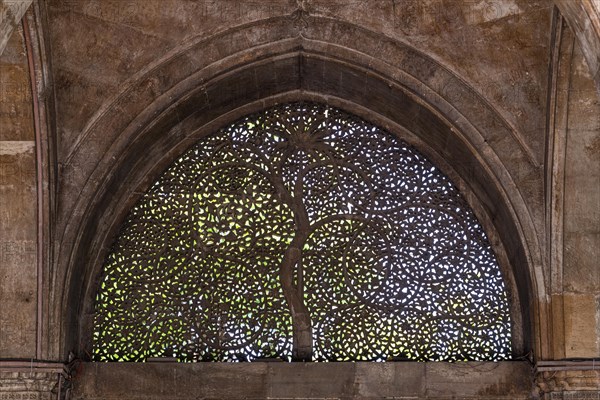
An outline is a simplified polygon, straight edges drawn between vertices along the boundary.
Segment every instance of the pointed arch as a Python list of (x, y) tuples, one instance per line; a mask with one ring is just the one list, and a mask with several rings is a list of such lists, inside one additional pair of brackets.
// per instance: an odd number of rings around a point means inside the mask
[[(281, 102), (311, 100), (341, 108), (402, 136), (441, 168), (458, 185), (488, 233), (501, 265), (506, 267), (511, 311), (514, 320), (513, 353), (520, 355), (543, 341), (545, 319), (530, 320), (531, 308), (545, 305), (543, 278), (538, 234), (524, 195), (534, 198), (541, 189), (531, 186), (518, 187), (516, 181), (540, 172), (510, 128), (489, 104), (444, 66), (405, 44), (390, 40), (381, 43), (381, 37), (363, 29), (316, 17), (312, 23), (314, 39), (299, 36), (286, 19), (275, 18), (219, 34), (207, 42), (187, 43), (130, 81), (123, 91), (102, 108), (80, 136), (86, 140), (75, 147), (63, 168), (65, 181), (84, 188), (63, 201), (73, 212), (60, 217), (57, 261), (51, 311), (63, 321), (54, 337), (65, 338), (60, 352), (75, 351), (83, 356), (91, 349), (90, 317), (93, 313), (93, 300), (100, 268), (126, 214), (162, 170), (198, 139), (243, 116)], [(252, 37), (255, 29), (276, 34), (276, 38), (261, 37), (261, 44), (235, 49), (236, 37)], [(91, 154), (84, 149), (99, 136), (111, 135), (110, 147)], [(229, 44), (222, 47), (232, 53), (206, 53), (206, 46), (218, 46), (219, 40)], [(391, 58), (385, 62), (372, 53), (384, 45)], [(201, 54), (213, 54), (216, 58), (195, 62)], [(524, 162), (516, 163), (500, 158), (499, 153)], [(512, 148), (512, 152), (496, 152), (497, 146)], [(530, 333), (534, 326), (537, 337), (533, 343)], [(449, 92), (462, 94), (449, 100)], [(123, 109), (138, 110), (124, 115)], [(289, 30), (289, 37), (281, 34)]]

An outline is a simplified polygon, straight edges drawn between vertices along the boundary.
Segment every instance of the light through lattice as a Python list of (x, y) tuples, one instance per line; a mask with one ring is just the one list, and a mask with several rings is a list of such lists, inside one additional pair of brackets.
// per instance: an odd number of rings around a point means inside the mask
[(384, 360), (394, 358), (421, 360), (497, 360), (510, 358), (510, 317), (504, 282), (486, 237), (466, 202), (447, 178), (413, 147), (357, 117), (327, 106), (308, 103), (292, 103), (246, 117), (199, 142), (168, 168), (130, 213), (107, 259), (97, 297), (93, 350), (95, 360), (144, 360), (150, 357), (175, 357), (183, 361), (241, 361), (268, 358), (327, 360)]

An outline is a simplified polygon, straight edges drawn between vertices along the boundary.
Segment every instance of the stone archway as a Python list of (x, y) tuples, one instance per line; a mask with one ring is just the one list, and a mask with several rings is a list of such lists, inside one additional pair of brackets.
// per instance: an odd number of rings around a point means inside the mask
[[(544, 304), (544, 285), (533, 284), (541, 277), (539, 253), (535, 231), (524, 197), (537, 197), (541, 188), (520, 186), (529, 193), (516, 191), (515, 179), (538, 173), (535, 161), (511, 129), (482, 98), (444, 67), (406, 45), (391, 41), (385, 44), (389, 59), (379, 61), (369, 54), (368, 41), (382, 39), (365, 30), (324, 19), (313, 21), (314, 31), (305, 31), (301, 38), (286, 19), (274, 19), (259, 25), (245, 26), (214, 38), (177, 49), (140, 76), (134, 77), (124, 91), (114, 97), (112, 105), (100, 111), (82, 134), (63, 170), (69, 184), (83, 189), (79, 195), (65, 199), (76, 211), (65, 216), (64, 244), (60, 249), (57, 280), (67, 283), (63, 290), (54, 291), (53, 313), (67, 316), (62, 329), (54, 337), (66, 337), (61, 353), (81, 347), (89, 327), (82, 322), (89, 313), (98, 269), (120, 221), (142, 188), (167, 164), (197, 138), (246, 113), (280, 101), (314, 99), (347, 109), (394, 131), (402, 130), (431, 157), (446, 165), (449, 173), (468, 191), (475, 209), (498, 234), (496, 245), (506, 249), (507, 265), (511, 265), (519, 300), (513, 313), (523, 317), (522, 330), (516, 336), (517, 354), (530, 346), (529, 319), (532, 288), (537, 287), (536, 300)], [(250, 47), (242, 42), (237, 49), (230, 44), (258, 29), (268, 32), (289, 31), (289, 37)], [(201, 66), (188, 62), (197, 54), (207, 54), (207, 46), (215, 46), (220, 41), (229, 45), (230, 55), (219, 54)], [(112, 135), (111, 145), (92, 156), (84, 142), (96, 143), (96, 135)], [(501, 160), (495, 146), (512, 146), (511, 160)], [(352, 49), (352, 43), (358, 43), (357, 34), (365, 45), (363, 49)], [(326, 33), (325, 41), (313, 39)], [(79, 304), (77, 311), (66, 304)]]

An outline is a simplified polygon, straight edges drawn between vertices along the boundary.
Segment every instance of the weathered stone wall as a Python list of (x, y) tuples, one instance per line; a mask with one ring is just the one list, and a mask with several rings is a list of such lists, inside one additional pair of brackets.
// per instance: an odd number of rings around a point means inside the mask
[[(96, 276), (113, 231), (143, 185), (193, 140), (238, 116), (276, 102), (305, 98), (342, 106), (391, 130), (402, 131), (447, 166), (472, 198), (498, 248), (505, 248), (523, 306), (514, 308), (533, 335), (522, 329), (524, 348), (538, 360), (600, 357), (600, 201), (599, 9), (597, 0), (393, 0), (223, 1), (143, 0), (36, 0), (30, 15), (42, 28), (30, 47), (47, 45), (50, 57), (34, 59), (36, 86), (43, 89), (36, 100), (32, 94), (25, 37), (19, 19), (31, 1), (0, 0), (0, 359), (39, 357), (63, 361), (71, 350), (85, 358), (86, 338)], [(56, 118), (51, 111), (35, 122), (56, 129), (56, 137), (39, 128), (42, 143), (57, 151), (51, 165), (59, 175), (46, 177), (43, 186), (57, 200), (42, 221), (54, 221), (51, 238), (47, 236), (42, 285), (38, 280), (38, 203), (34, 122), (33, 101), (56, 98)], [(542, 368), (536, 376), (540, 395), (554, 399), (595, 397), (600, 383), (595, 367), (560, 363)], [(397, 387), (376, 379), (391, 376), (402, 382), (410, 375), (401, 364), (382, 367), (381, 377), (359, 368), (339, 366), (341, 375), (353, 382), (352, 395), (374, 396), (380, 388), (388, 394), (410, 394), (411, 386)], [(113, 397), (110, 386), (92, 386), (126, 366), (86, 366), (77, 390), (92, 398), (96, 389)], [(243, 365), (248, 371), (263, 370), (263, 379), (313, 380), (311, 373), (295, 375), (301, 364), (282, 374), (269, 366)], [(419, 396), (435, 396), (431, 390), (448, 386), (436, 377), (435, 365), (427, 365), (414, 378), (423, 383)], [(553, 4), (566, 14), (558, 36), (553, 29)], [(11, 396), (29, 396), (12, 384), (0, 385), (0, 399), (10, 387)], [(28, 377), (0, 375), (0, 382), (24, 382)], [(510, 398), (501, 386), (489, 392)], [(377, 388), (368, 387), (366, 377), (382, 384)], [(487, 386), (487, 373), (473, 369)], [(169, 382), (176, 378), (145, 370)], [(52, 85), (45, 87), (38, 80), (44, 75)], [(528, 398), (524, 390), (512, 398)], [(38, 319), (36, 304), (44, 306)], [(335, 394), (322, 391), (316, 397)], [(535, 375), (521, 370), (531, 380)]]
[(36, 347), (36, 302), (37, 298), (36, 239), (36, 163), (31, 88), (28, 64), (22, 27), (15, 30), (5, 50), (0, 57), (0, 358), (28, 358), (35, 357)]
[(581, 49), (573, 31), (562, 20), (557, 28), (555, 64), (554, 94), (551, 101), (551, 128), (549, 134), (549, 147), (553, 153), (548, 159), (548, 167), (551, 171), (551, 190), (552, 212), (548, 229), (551, 233), (550, 253), (552, 305), (554, 317), (553, 330), (554, 358), (598, 357), (600, 353), (600, 320), (598, 297), (600, 285), (600, 269), (598, 265), (600, 246), (600, 162), (598, 147), (600, 140), (600, 100)]
[(9, 40), (12, 36), (15, 28), (20, 26), (21, 19), (31, 4), (33, 0), (0, 0), (0, 56), (6, 47)]
[(590, 75), (595, 82), (598, 92), (600, 92), (600, 1), (596, 0), (580, 0), (576, 1), (568, 0), (555, 0), (555, 3), (567, 20), (570, 26), (575, 32), (580, 47), (588, 66)]
[(600, 357), (600, 167), (600, 97), (594, 86), (593, 81), (579, 45), (575, 43), (572, 59), (569, 96), (565, 162), (564, 221), (564, 259), (563, 274), (565, 318), (565, 354), (566, 358), (579, 357)]

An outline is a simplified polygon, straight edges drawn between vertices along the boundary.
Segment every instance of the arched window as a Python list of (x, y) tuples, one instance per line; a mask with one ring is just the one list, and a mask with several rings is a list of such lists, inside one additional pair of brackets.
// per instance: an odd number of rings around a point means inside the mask
[(511, 357), (510, 315), (504, 281), (486, 236), (465, 200), (445, 175), (413, 147), (389, 133), (341, 110), (318, 104), (292, 102), (244, 118), (198, 142), (170, 166), (130, 212), (105, 264), (96, 302), (93, 355), (95, 360), (141, 361), (151, 357), (175, 357), (182, 361), (248, 361), (267, 358), (326, 361), (410, 359), (415, 360), (499, 360)]

